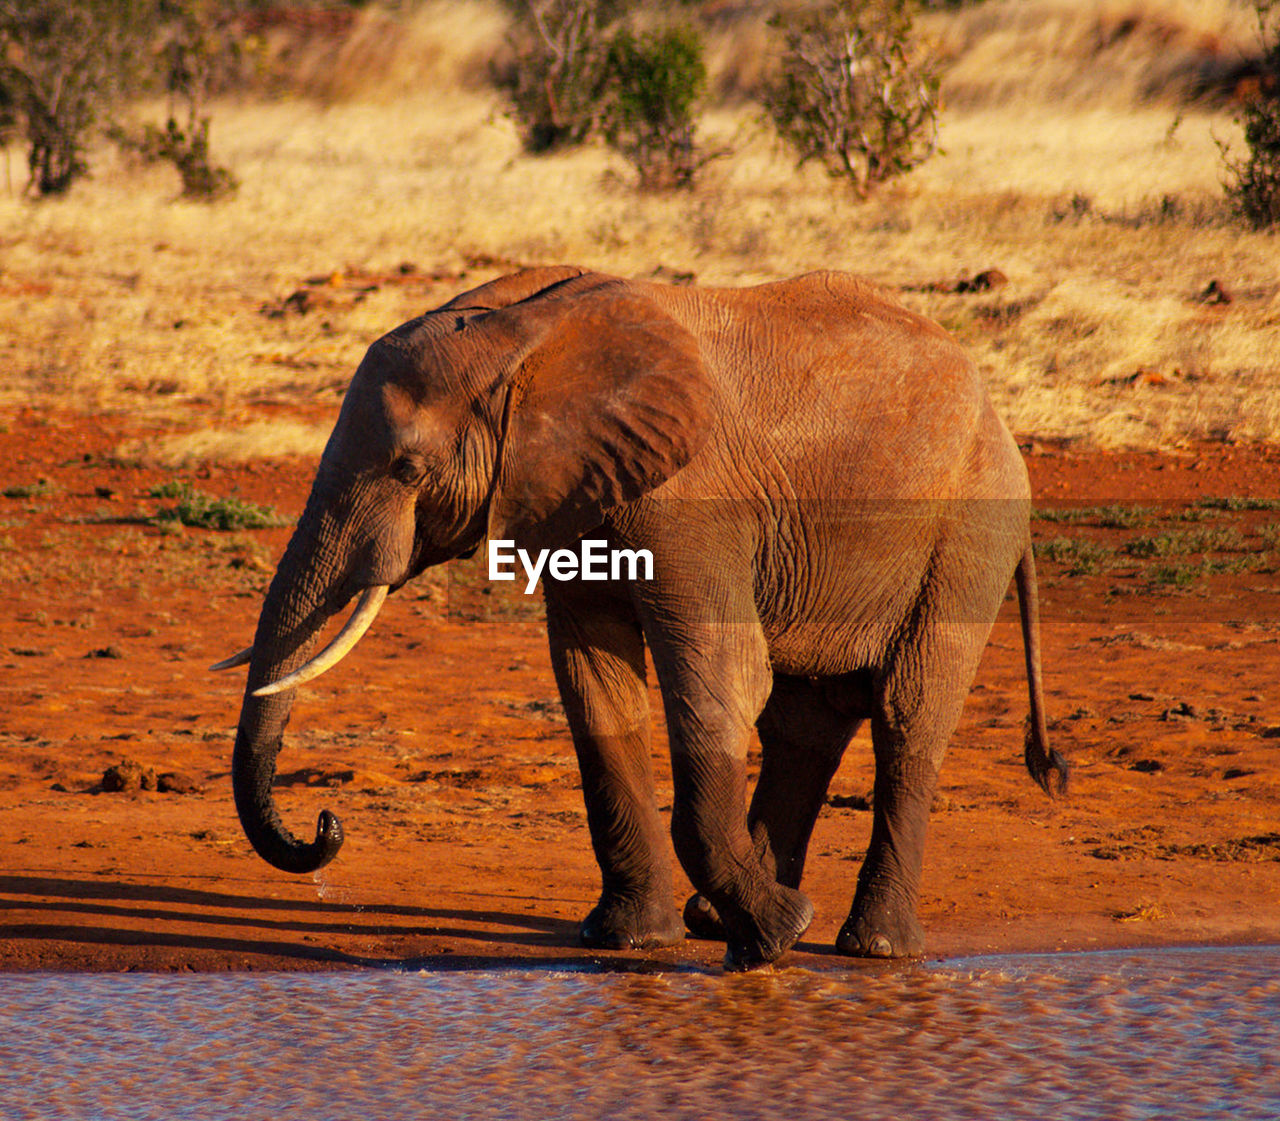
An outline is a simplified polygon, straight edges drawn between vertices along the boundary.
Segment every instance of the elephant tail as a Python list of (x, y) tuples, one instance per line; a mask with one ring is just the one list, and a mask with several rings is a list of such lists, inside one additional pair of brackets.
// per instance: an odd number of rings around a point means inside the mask
[(1044, 703), (1041, 664), (1038, 592), (1033, 547), (1029, 542), (1016, 570), (1016, 579), (1030, 703), (1024, 746), (1024, 758), (1029, 773), (1050, 797), (1067, 792), (1069, 767), (1065, 759), (1049, 746)]

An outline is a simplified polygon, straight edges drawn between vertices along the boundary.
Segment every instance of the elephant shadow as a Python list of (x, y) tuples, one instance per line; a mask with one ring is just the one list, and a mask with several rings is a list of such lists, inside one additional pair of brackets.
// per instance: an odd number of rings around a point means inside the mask
[[(577, 923), (496, 908), (487, 910), (358, 903), (317, 899), (286, 899), (128, 879), (85, 879), (31, 875), (0, 875), (0, 943), (63, 943), (128, 952), (154, 951), (165, 959), (188, 950), (207, 961), (210, 956), (231, 958), (237, 966), (266, 967), (287, 962), (394, 968), (449, 969), (553, 964), (578, 960), (554, 955), (554, 948), (577, 944)], [(445, 953), (402, 957), (380, 951), (383, 946), (416, 935), (494, 946), (494, 952)], [(330, 944), (339, 938), (369, 949), (339, 949)]]

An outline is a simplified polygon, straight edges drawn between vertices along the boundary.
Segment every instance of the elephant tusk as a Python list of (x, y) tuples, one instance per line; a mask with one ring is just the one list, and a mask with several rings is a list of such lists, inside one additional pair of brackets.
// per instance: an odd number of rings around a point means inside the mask
[(234, 655), (216, 663), (209, 667), (210, 671), (216, 672), (234, 668), (250, 662), (254, 648), (250, 646)]
[(269, 696), (295, 687), (312, 680), (329, 670), (348, 654), (372, 624), (389, 592), (389, 585), (380, 585), (367, 588), (362, 594), (359, 603), (342, 629), (318, 655), (280, 680), (261, 687), (252, 694), (257, 697)]

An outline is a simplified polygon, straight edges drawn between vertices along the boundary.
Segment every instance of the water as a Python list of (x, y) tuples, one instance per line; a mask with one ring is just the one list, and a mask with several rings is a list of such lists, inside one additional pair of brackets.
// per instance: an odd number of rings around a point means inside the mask
[(544, 971), (226, 975), (0, 975), (0, 1117), (51, 1119), (368, 1119), (737, 1118), (1086, 1119), (1265, 1119), (1280, 1118), (1280, 947), (986, 958), (827, 973), (786, 970), (738, 977), (704, 972), (619, 973)]

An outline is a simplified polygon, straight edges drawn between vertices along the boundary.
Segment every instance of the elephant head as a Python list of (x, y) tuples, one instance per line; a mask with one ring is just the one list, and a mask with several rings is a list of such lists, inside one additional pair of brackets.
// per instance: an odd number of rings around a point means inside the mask
[[(307, 504), (265, 597), (252, 648), (215, 666), (250, 665), (232, 764), (235, 802), (245, 832), (260, 856), (283, 871), (311, 872), (334, 858), (343, 839), (336, 816), (322, 811), (314, 842), (300, 841), (282, 824), (271, 794), (277, 758), (296, 687), (332, 666), (360, 639), (386, 597), (426, 568), (476, 550), (490, 537), (510, 538), (529, 550), (567, 543), (600, 524), (606, 511), (661, 484), (688, 462), (705, 439), (711, 394), (695, 339), (634, 284), (568, 267), (524, 271), (473, 290), (391, 332), (372, 345), (354, 376), (320, 463)], [(323, 625), (353, 599), (359, 599), (351, 619), (324, 652), (310, 657)]]

